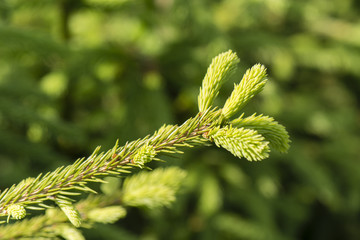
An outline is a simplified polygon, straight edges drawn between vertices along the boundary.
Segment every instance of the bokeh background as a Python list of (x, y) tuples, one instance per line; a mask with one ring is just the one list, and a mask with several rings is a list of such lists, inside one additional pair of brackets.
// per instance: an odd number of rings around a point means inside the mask
[[(264, 90), (244, 109), (246, 116), (256, 112), (272, 116), (289, 130), (292, 143), (288, 154), (271, 153), (270, 158), (258, 163), (235, 158), (228, 152), (212, 147), (190, 149), (181, 157), (168, 160), (159, 166), (176, 165), (188, 170), (189, 176), (176, 202), (171, 208), (162, 210), (130, 209), (128, 217), (112, 225), (98, 225), (96, 229), (83, 229), (86, 239), (272, 239), (276, 240), (297, 239), (360, 239), (360, 2), (356, 0), (198, 0), (81, 0), (1, 0), (0, 5), (0, 185), (2, 189), (25, 178), (69, 164), (78, 158), (89, 155), (96, 146), (102, 145), (104, 149), (112, 147), (117, 139), (122, 143), (150, 134), (165, 123), (179, 124), (197, 113), (197, 96), (202, 79), (212, 58), (221, 52), (231, 49), (241, 58), (240, 69), (233, 81), (238, 82), (246, 69), (259, 62), (268, 67), (269, 81)], [(234, 83), (229, 82), (221, 89), (218, 104), (222, 104), (231, 92)]]

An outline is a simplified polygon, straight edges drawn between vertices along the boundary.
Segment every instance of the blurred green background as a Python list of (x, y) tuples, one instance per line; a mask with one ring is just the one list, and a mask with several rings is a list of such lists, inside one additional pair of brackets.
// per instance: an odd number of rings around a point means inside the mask
[[(238, 82), (246, 69), (259, 62), (267, 66), (270, 80), (262, 93), (245, 108), (245, 114), (250, 116), (254, 112), (272, 116), (289, 130), (292, 142), (289, 154), (271, 153), (270, 158), (260, 162), (249, 162), (234, 157), (226, 151), (212, 147), (188, 149), (184, 155), (159, 165), (177, 165), (189, 171), (189, 177), (173, 208), (152, 211), (129, 209), (128, 217), (113, 225), (100, 225), (95, 229), (83, 231), (87, 239), (285, 239), (360, 239), (360, 13), (360, 2), (355, 0), (198, 0), (82, 0), (1, 0), (0, 5), (0, 185), (3, 189), (23, 179), (74, 161), (79, 157), (88, 156), (98, 144), (105, 149), (112, 147), (118, 137), (121, 143), (150, 134), (164, 123), (179, 124), (197, 113), (197, 96), (202, 79), (212, 58), (221, 52), (231, 49), (237, 53), (241, 60), (240, 70), (234, 80)], [(228, 82), (221, 91), (218, 104), (222, 104), (231, 92), (234, 83)]]

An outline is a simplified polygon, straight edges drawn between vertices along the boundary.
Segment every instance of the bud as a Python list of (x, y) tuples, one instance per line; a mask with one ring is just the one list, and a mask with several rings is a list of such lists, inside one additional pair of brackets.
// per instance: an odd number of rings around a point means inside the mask
[(137, 151), (133, 159), (133, 163), (137, 165), (141, 168), (147, 163), (151, 161), (155, 156), (156, 155), (156, 151), (153, 146), (146, 144), (145, 144)]
[(26, 216), (26, 212), (25, 207), (19, 204), (11, 204), (7, 209), (9, 215), (8, 220), (9, 220), (10, 215), (13, 218), (18, 220), (23, 218)]

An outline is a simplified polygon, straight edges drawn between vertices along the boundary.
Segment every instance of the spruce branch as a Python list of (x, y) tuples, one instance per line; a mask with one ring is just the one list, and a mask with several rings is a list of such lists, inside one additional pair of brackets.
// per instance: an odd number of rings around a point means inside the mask
[(181, 153), (178, 147), (191, 147), (196, 144), (201, 144), (208, 140), (201, 135), (207, 132), (219, 116), (219, 112), (214, 110), (203, 113), (199, 113), (196, 117), (190, 119), (180, 126), (175, 125), (165, 126), (162, 127), (150, 137), (149, 136), (126, 144), (122, 147), (115, 146), (107, 152), (99, 152), (100, 148), (96, 149), (91, 156), (86, 159), (80, 159), (70, 166), (59, 168), (42, 176), (41, 173), (38, 177), (24, 181), (3, 191), (0, 196), (0, 216), (12, 215), (14, 218), (12, 210), (14, 205), (20, 205), (28, 209), (41, 210), (49, 207), (43, 202), (50, 200), (56, 203), (60, 201), (67, 202), (67, 209), (70, 209), (71, 195), (77, 195), (83, 192), (97, 193), (86, 185), (89, 182), (104, 182), (101, 177), (112, 175), (117, 175), (130, 172), (131, 168), (138, 166), (142, 166), (157, 154), (162, 153)]
[(268, 146), (269, 142), (261, 135), (255, 130), (248, 129), (242, 128), (234, 128), (230, 125), (222, 128), (218, 127), (209, 132), (209, 136), (215, 143), (218, 147), (222, 147), (226, 149), (239, 158), (244, 157), (249, 161), (266, 159), (269, 156), (268, 153), (270, 150)]
[(265, 85), (267, 81), (266, 76), (266, 68), (262, 65), (256, 63), (251, 69), (247, 70), (240, 83), (234, 85), (234, 90), (229, 97), (225, 103), (223, 110), (223, 114), (224, 118), (228, 119), (244, 107), (248, 102), (248, 101), (261, 91)]
[[(97, 204), (89, 205), (93, 207), (91, 215), (81, 214), (81, 202), (77, 204), (72, 197), (84, 193), (97, 193), (87, 185), (91, 182), (105, 183), (104, 178), (110, 176), (120, 176), (131, 173), (134, 168), (146, 168), (146, 164), (154, 160), (161, 160), (161, 154), (175, 154), (182, 153), (183, 149), (196, 146), (204, 146), (213, 143), (227, 150), (239, 158), (245, 158), (250, 161), (267, 159), (271, 147), (282, 152), (286, 151), (289, 146), (289, 137), (284, 127), (269, 117), (253, 115), (247, 118), (240, 117), (232, 121), (228, 120), (241, 109), (251, 98), (262, 90), (266, 82), (266, 70), (264, 66), (258, 64), (247, 70), (239, 84), (234, 89), (223, 108), (217, 108), (212, 105), (219, 92), (221, 85), (235, 72), (239, 58), (230, 50), (214, 58), (206, 74), (198, 97), (199, 113), (194, 117), (190, 118), (181, 125), (164, 125), (152, 135), (127, 143), (119, 148), (117, 141), (112, 149), (101, 153), (99, 146), (88, 158), (77, 159), (72, 165), (59, 167), (55, 171), (39, 175), (35, 178), (29, 178), (0, 192), (0, 217), (11, 219), (23, 219), (26, 215), (26, 209), (51, 211), (54, 204), (58, 205), (68, 220), (72, 223), (71, 227), (63, 225), (70, 233), (79, 234), (75, 227), (84, 227), (87, 218), (92, 218), (99, 214), (96, 210), (105, 199), (95, 200)], [(156, 175), (148, 176), (139, 175), (138, 177), (125, 181), (122, 203), (133, 206), (166, 206), (174, 200), (174, 192), (179, 186), (175, 184), (172, 185), (171, 178), (160, 178)], [(102, 209), (116, 212), (118, 217), (125, 215), (121, 208)], [(103, 222), (115, 222), (116, 217), (110, 218), (98, 217)], [(157, 197), (149, 201), (149, 195), (158, 192)], [(166, 182), (171, 187), (167, 188), (161, 182)], [(180, 179), (182, 175), (173, 173)]]
[(280, 124), (271, 117), (267, 116), (263, 116), (262, 114), (258, 115), (254, 114), (248, 117), (243, 118), (243, 114), (238, 118), (231, 121), (231, 124), (236, 127), (240, 128), (242, 127), (255, 130), (265, 138), (269, 142), (269, 146), (274, 149), (280, 152), (284, 153), (288, 150), (290, 141), (288, 133), (285, 128), (285, 127)]
[[(128, 207), (144, 207), (157, 208), (167, 206), (175, 200), (175, 195), (178, 191), (186, 175), (185, 171), (177, 167), (169, 167), (164, 169), (160, 168), (152, 171), (143, 171), (128, 177), (122, 187), (114, 190), (111, 194), (103, 195), (104, 194), (91, 195), (75, 204), (74, 207), (81, 216), (82, 227), (91, 227), (96, 223), (108, 224), (113, 223), (126, 216)], [(18, 221), (13, 224), (4, 225), (0, 227), (0, 239), (4, 240), (15, 239), (54, 239), (57, 237), (61, 237), (65, 239), (84, 239), (80, 230), (76, 229), (73, 225), (68, 223), (68, 217), (65, 211), (53, 207), (46, 210), (45, 214), (22, 221)], [(137, 203), (126, 201), (130, 198), (137, 201)], [(137, 186), (130, 187), (133, 183)]]
[(211, 107), (215, 99), (219, 92), (221, 85), (233, 75), (235, 71), (240, 60), (239, 59), (236, 54), (230, 50), (223, 53), (214, 58), (211, 63), (203, 80), (202, 85), (198, 98), (199, 112), (204, 111), (210, 107)]

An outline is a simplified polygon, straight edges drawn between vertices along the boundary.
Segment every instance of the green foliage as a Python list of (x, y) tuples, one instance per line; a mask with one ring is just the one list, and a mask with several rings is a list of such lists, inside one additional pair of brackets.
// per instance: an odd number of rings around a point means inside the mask
[(91, 221), (103, 223), (107, 224), (109, 223), (113, 223), (117, 221), (121, 218), (125, 217), (126, 213), (126, 210), (121, 206), (109, 206), (111, 207), (97, 208), (94, 209), (90, 211), (89, 210), (88, 217)]
[(80, 227), (81, 223), (81, 217), (78, 211), (77, 210), (70, 201), (62, 199), (56, 199), (55, 201), (62, 211), (73, 225), (76, 227)]
[[(125, 145), (126, 141), (141, 138), (153, 132), (165, 123), (181, 124), (190, 116), (196, 116), (199, 87), (212, 57), (231, 48), (241, 60), (239, 74), (259, 62), (267, 67), (268, 80), (263, 91), (229, 119), (223, 120), (222, 124), (256, 131), (268, 141), (271, 151), (269, 161), (251, 162), (241, 160), (220, 148), (175, 149), (186, 153), (179, 158), (173, 159), (174, 154), (158, 153), (155, 157), (167, 162), (149, 162), (143, 168), (155, 168), (168, 164), (180, 166), (188, 172), (184, 183), (186, 187), (170, 209), (133, 209), (125, 207), (129, 217), (114, 224), (96, 225), (88, 230), (83, 215), (81, 228), (75, 229), (59, 208), (56, 216), (62, 217), (70, 232), (81, 232), (86, 239), (149, 239), (253, 239), (264, 237), (268, 239), (360, 239), (359, 222), (360, 203), (359, 124), (360, 69), (359, 4), (356, 0), (252, 1), (243, 0), (195, 1), (171, 0), (160, 1), (40, 0), (2, 0), (0, 7), (0, 189), (5, 189), (28, 176), (34, 177), (62, 166), (72, 165), (80, 156), (88, 156), (101, 144), (103, 150), (112, 149), (115, 139), (119, 139), (119, 146)], [(285, 146), (277, 143), (277, 132), (283, 132), (274, 121), (266, 120), (267, 116), (271, 116), (286, 127), (291, 136), (291, 147), (286, 155), (277, 154), (273, 149), (283, 150)], [(42, 211), (29, 209), (41, 207), (26, 205), (26, 218), (19, 220), (9, 218), (7, 226), (20, 231), (19, 224), (35, 219)], [(229, 97), (233, 87), (232, 81), (224, 83), (212, 105), (221, 108)], [(112, 181), (105, 187), (106, 197), (95, 200), (89, 210), (105, 207), (94, 203), (107, 201), (121, 181)], [(29, 229), (26, 223), (21, 229), (23, 233), (44, 223), (34, 222)], [(258, 118), (262, 125), (255, 128), (250, 122)], [(273, 122), (275, 131), (268, 131), (266, 122)], [(236, 74), (233, 79), (238, 86), (242, 76)], [(89, 182), (89, 187), (98, 192), (97, 185)], [(53, 200), (46, 200), (45, 205), (56, 206)], [(77, 200), (86, 196), (67, 196)], [(81, 209), (74, 201), (73, 206), (81, 213)], [(1, 217), (6, 222), (8, 215)]]
[(289, 147), (289, 140), (286, 129), (280, 124), (279, 124), (271, 117), (259, 115), (257, 116), (254, 114), (248, 117), (244, 118), (243, 119), (243, 115), (238, 118), (231, 121), (231, 124), (239, 128), (245, 127), (246, 128), (255, 130), (269, 142), (270, 147), (275, 149), (281, 152), (286, 152)]
[(124, 183), (123, 190), (123, 198), (124, 204), (131, 206), (153, 208), (165, 206), (169, 206), (175, 199), (175, 194), (179, 188), (184, 179), (186, 175), (184, 171), (177, 168), (169, 168), (165, 170), (159, 169), (155, 170), (150, 173), (140, 173), (135, 176), (126, 179)]
[(235, 84), (234, 90), (230, 96), (225, 103), (223, 110), (223, 114), (226, 119), (228, 119), (244, 107), (252, 97), (261, 91), (266, 83), (267, 79), (266, 78), (266, 71), (265, 67), (259, 64), (256, 64), (250, 69), (246, 72), (241, 82), (237, 85)]
[(214, 58), (208, 69), (202, 84), (198, 98), (199, 111), (205, 111), (213, 105), (214, 100), (217, 96), (219, 92), (221, 86), (234, 72), (236, 68), (239, 61), (240, 61), (236, 54), (229, 50), (229, 51), (221, 54)]
[[(73, 204), (74, 200), (70, 196), (78, 195), (82, 192), (90, 192), (97, 193), (93, 189), (87, 186), (89, 182), (99, 182), (106, 183), (102, 178), (106, 176), (116, 176), (131, 172), (131, 168), (135, 166), (142, 168), (152, 160), (156, 160), (155, 156), (159, 153), (173, 154), (183, 152), (178, 150), (179, 147), (192, 147), (196, 145), (206, 145), (206, 141), (214, 141), (217, 146), (225, 148), (239, 158), (244, 157), (249, 160), (261, 160), (268, 157), (268, 142), (254, 130), (241, 128), (234, 128), (230, 125), (223, 124), (224, 120), (223, 109), (218, 110), (211, 105), (218, 94), (220, 83), (225, 81), (227, 76), (236, 69), (237, 56), (230, 51), (215, 57), (205, 77), (203, 87), (200, 91), (199, 98), (199, 108), (203, 110), (180, 126), (174, 125), (164, 125), (153, 135), (127, 143), (120, 148), (117, 141), (114, 147), (106, 152), (99, 152), (99, 146), (90, 157), (79, 159), (67, 167), (59, 167), (55, 171), (33, 178), (26, 179), (18, 184), (4, 190), (0, 196), (0, 216), (8, 214), (8, 222), (10, 217), (20, 219), (26, 217), (26, 211), (24, 207), (35, 210), (39, 210), (52, 207), (43, 203), (48, 200), (53, 200), (59, 207), (74, 227), (79, 228), (82, 224), (82, 216), (78, 210)], [(150, 173), (140, 173), (125, 180), (123, 185), (122, 198), (122, 204), (129, 206), (155, 208), (167, 206), (175, 200), (175, 194), (186, 174), (177, 168), (170, 168), (165, 171), (155, 170)], [(89, 211), (88, 216), (90, 221), (105, 223), (111, 223), (126, 215), (126, 210), (120, 206), (96, 208)], [(243, 99), (248, 99), (261, 90), (257, 84), (245, 84), (240, 92), (235, 88), (236, 95), (243, 94), (244, 97), (229, 98), (225, 105), (237, 106), (245, 104)], [(66, 238), (71, 238), (72, 234), (79, 235), (78, 231), (65, 226), (53, 231), (53, 235), (60, 235)], [(256, 78), (262, 74), (252, 74), (253, 69), (258, 69), (257, 65), (245, 74), (243, 79)], [(280, 139), (286, 141), (283, 146), (288, 144), (288, 133), (284, 130)], [(208, 77), (212, 75), (216, 77)], [(7, 231), (6, 227), (3, 231)]]
[(268, 157), (268, 153), (270, 150), (268, 146), (269, 142), (265, 141), (264, 142), (265, 138), (256, 131), (249, 129), (227, 127), (222, 128), (217, 128), (210, 132), (209, 133), (210, 138), (213, 140), (218, 147), (222, 147), (226, 149), (239, 158), (244, 157), (250, 161), (257, 160), (261, 160)]
[[(83, 233), (77, 229), (79, 226), (87, 228), (92, 227), (97, 223), (107, 224), (113, 223), (126, 216), (127, 212), (126, 208), (132, 206), (146, 206), (156, 208), (166, 205), (175, 200), (175, 195), (186, 175), (185, 171), (175, 167), (159, 169), (149, 172), (142, 172), (129, 177), (121, 188), (114, 188), (112, 194), (106, 194), (90, 195), (85, 199), (73, 204), (65, 200), (56, 200), (60, 209), (52, 207), (47, 209), (45, 214), (11, 224), (0, 227), (0, 235), (1, 239), (21, 239), (25, 238), (36, 239), (53, 239), (60, 236), (66, 239), (84, 239)], [(25, 210), (22, 208), (16, 208), (11, 204), (13, 211)], [(145, 188), (153, 189), (154, 191), (145, 190)], [(144, 183), (142, 180), (149, 180)], [(144, 195), (144, 191), (148, 192)], [(71, 223), (68, 223), (69, 219)]]

